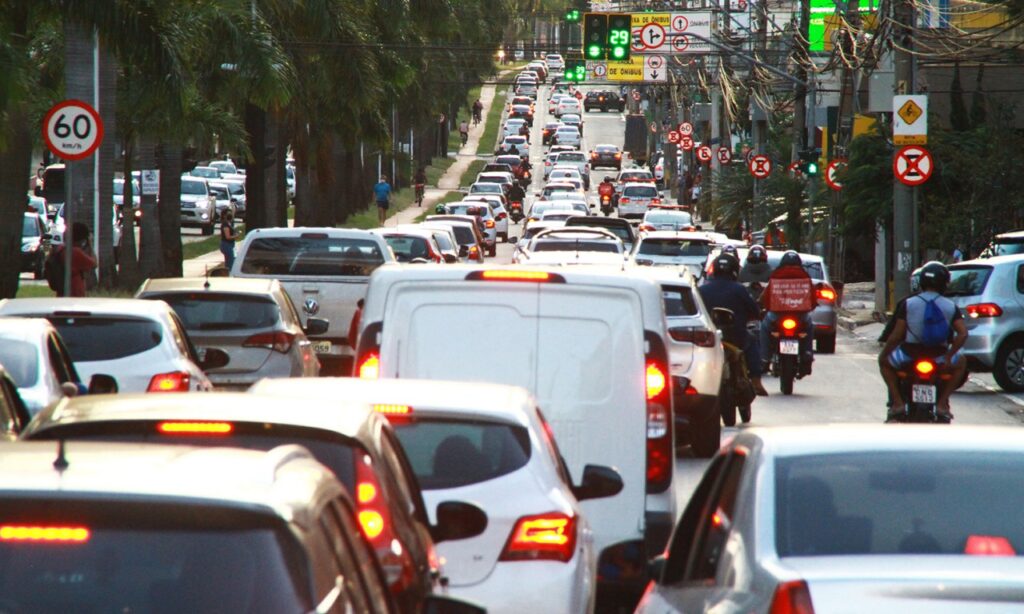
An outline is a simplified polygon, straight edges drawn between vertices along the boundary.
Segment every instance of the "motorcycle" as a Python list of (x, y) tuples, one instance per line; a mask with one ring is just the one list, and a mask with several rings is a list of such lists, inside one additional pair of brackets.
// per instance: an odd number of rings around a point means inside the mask
[(601, 211), (606, 217), (610, 216), (614, 209), (612, 204), (612, 200), (610, 195), (600, 195), (600, 207)]
[(509, 216), (513, 223), (518, 224), (524, 217), (522, 203), (518, 201), (514, 201), (510, 203), (509, 210)]
[(803, 330), (802, 319), (798, 314), (788, 313), (780, 313), (770, 334), (772, 338), (772, 355), (770, 368), (773, 374), (779, 377), (780, 383), (780, 391), (785, 395), (792, 395), (794, 380), (801, 378), (801, 361), (809, 358), (800, 356), (800, 340), (806, 337), (812, 331)]
[(950, 418), (937, 411), (938, 390), (942, 380), (947, 380), (951, 376), (941, 372), (932, 355), (912, 355), (912, 362), (907, 368), (897, 371), (901, 395), (905, 401), (903, 415), (893, 417), (890, 421), (905, 423), (925, 423), (950, 424)]
[(532, 176), (529, 170), (523, 169), (517, 175), (517, 179), (520, 185), (524, 190), (529, 189), (532, 182)]

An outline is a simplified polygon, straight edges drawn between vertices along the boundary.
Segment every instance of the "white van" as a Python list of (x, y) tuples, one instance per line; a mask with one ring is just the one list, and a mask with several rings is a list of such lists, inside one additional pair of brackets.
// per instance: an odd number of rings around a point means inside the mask
[(411, 378), (500, 383), (524, 387), (534, 394), (552, 429), (573, 481), (578, 481), (589, 463), (617, 468), (625, 488), (613, 497), (581, 503), (593, 530), (603, 578), (614, 578), (619, 589), (643, 589), (643, 561), (663, 548), (676, 515), (674, 496), (674, 431), (671, 418), (672, 389), (665, 339), (665, 313), (659, 284), (650, 279), (623, 275), (621, 268), (570, 270), (558, 268), (487, 268), (451, 265), (377, 269), (371, 278), (363, 312), (355, 373), (358, 377)]

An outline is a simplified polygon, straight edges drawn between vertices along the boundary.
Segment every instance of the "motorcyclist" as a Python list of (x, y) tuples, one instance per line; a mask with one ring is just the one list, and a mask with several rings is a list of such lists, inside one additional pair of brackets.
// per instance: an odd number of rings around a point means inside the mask
[[(942, 295), (948, 285), (950, 278), (949, 270), (942, 263), (934, 261), (922, 266), (920, 273), (920, 293), (907, 298), (898, 305), (894, 314), (895, 325), (879, 356), (880, 373), (888, 386), (892, 401), (888, 414), (889, 421), (904, 412), (905, 401), (899, 389), (897, 370), (913, 361), (915, 353), (935, 356), (935, 364), (950, 375), (949, 379), (940, 381), (936, 406), (938, 413), (952, 420), (949, 404), (949, 397), (962, 378), (966, 368), (966, 360), (960, 351), (967, 339), (967, 332), (962, 313), (953, 301)], [(933, 324), (925, 320), (931, 304), (937, 307), (945, 320), (947, 331), (945, 340), (939, 343), (925, 343), (926, 327)], [(955, 333), (951, 343), (948, 337)]]
[(742, 267), (739, 278), (740, 283), (759, 283), (763, 285), (767, 284), (771, 274), (771, 268), (768, 263), (767, 252), (763, 245), (752, 245), (748, 251), (743, 267)]
[(598, 192), (600, 197), (604, 197), (606, 196), (610, 199), (614, 194), (615, 190), (614, 185), (610, 176), (605, 176), (603, 180), (598, 187)]
[[(697, 288), (708, 311), (721, 307), (731, 310), (734, 316), (733, 325), (727, 330), (722, 330), (724, 340), (742, 350), (753, 386), (758, 395), (767, 396), (767, 391), (761, 383), (762, 367), (758, 349), (758, 341), (746, 331), (748, 322), (760, 320), (760, 308), (741, 284), (737, 282), (738, 268), (736, 259), (727, 254), (721, 254), (712, 262), (712, 276)], [(749, 421), (749, 416), (741, 416), (745, 422)]]
[(517, 202), (522, 204), (525, 198), (525, 191), (521, 185), (517, 182), (513, 182), (511, 187), (508, 192), (507, 198), (510, 203)]
[[(782, 257), (779, 265), (770, 275), (767, 286), (762, 293), (760, 300), (761, 305), (768, 310), (761, 327), (760, 340), (762, 361), (767, 364), (771, 359), (772, 345), (770, 341), (770, 333), (775, 327), (780, 311), (798, 316), (801, 321), (801, 328), (806, 334), (799, 338), (800, 360), (800, 376), (811, 375), (813, 356), (813, 324), (809, 313), (816, 307), (817, 298), (812, 280), (804, 268), (799, 253), (789, 249)], [(784, 308), (779, 308), (784, 296), (779, 286), (784, 284), (788, 288), (784, 294), (787, 303)]]

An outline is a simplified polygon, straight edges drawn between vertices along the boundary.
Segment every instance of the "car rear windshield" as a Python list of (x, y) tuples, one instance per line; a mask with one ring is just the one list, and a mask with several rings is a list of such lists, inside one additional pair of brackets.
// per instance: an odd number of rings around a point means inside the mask
[(32, 387), (39, 379), (39, 355), (35, 344), (18, 339), (0, 338), (0, 363), (11, 377), (18, 388)]
[(570, 240), (544, 240), (534, 245), (532, 251), (537, 252), (570, 251), (583, 251), (609, 253), (619, 253), (618, 246), (610, 240), (606, 241)]
[(693, 316), (698, 315), (699, 311), (693, 296), (693, 292), (689, 287), (675, 286), (662, 286), (662, 293), (666, 316)]
[(27, 215), (23, 217), (23, 228), (22, 237), (35, 237), (40, 236), (38, 224), (35, 217)]
[(163, 328), (160, 323), (150, 320), (124, 317), (61, 315), (44, 315), (36, 317), (45, 317), (57, 328), (67, 347), (74, 362), (114, 360), (142, 353), (156, 347), (162, 342)]
[(656, 187), (652, 185), (653, 186), (629, 186), (624, 188), (622, 194), (624, 196), (639, 198), (654, 198), (658, 196), (658, 191)]
[(244, 612), (254, 614), (310, 611), (308, 562), (296, 540), (278, 518), (252, 511), (210, 505), (134, 502), (125, 497), (112, 501), (99, 501), (78, 497), (69, 500), (6, 498), (1, 506), (4, 526), (63, 526), (80, 530), (73, 540), (60, 541), (0, 539), (0, 591), (3, 611), (42, 614), (61, 614), (71, 612), (126, 612), (152, 614), (174, 611), (196, 613)]
[(993, 244), (993, 255), (997, 256), (1004, 255), (1012, 255), (1024, 253), (1024, 240), (1020, 239), (1002, 239)]
[(429, 247), (427, 241), (421, 237), (402, 235), (390, 235), (385, 237), (385, 240), (392, 249), (396, 259), (400, 262), (410, 262), (414, 259), (420, 258), (425, 259), (430, 259)]
[(1006, 554), (1024, 553), (1024, 525), (1019, 520), (1019, 511), (1024, 505), (1024, 489), (1020, 488), (1024, 456), (984, 452), (918, 451), (872, 452), (799, 456), (776, 460), (776, 545), (779, 556), (931, 554), (992, 554), (993, 547)]
[(155, 300), (162, 300), (168, 303), (181, 319), (187, 329), (191, 331), (232, 330), (266, 328), (274, 326), (280, 321), (280, 310), (277, 304), (268, 297), (222, 293), (191, 292), (193, 293), (182, 293), (147, 294), (141, 298)]
[(653, 177), (649, 173), (641, 172), (627, 172), (621, 174), (619, 178), (620, 181), (648, 181)]
[(207, 186), (202, 181), (188, 180), (183, 180), (181, 186), (181, 193), (191, 195), (205, 195), (207, 192)]
[(692, 219), (689, 213), (679, 212), (668, 213), (664, 212), (658, 213), (650, 213), (646, 216), (645, 221), (652, 224), (676, 224), (682, 226), (688, 226), (692, 225)]
[(969, 266), (956, 266), (949, 269), (951, 278), (945, 293), (948, 296), (977, 296), (983, 293), (993, 270), (992, 266), (973, 265)]
[(264, 275), (322, 276), (368, 276), (385, 261), (379, 245), (372, 240), (354, 238), (301, 236), (291, 237), (258, 238), (251, 243), (245, 253), (241, 268), (242, 273)]
[(530, 441), (527, 429), (519, 426), (487, 422), (452, 421), (436, 419), (418, 419), (408, 422), (395, 422), (396, 431), (423, 490), (430, 490), (454, 488), (490, 480), (512, 472), (526, 465), (531, 455)]
[(597, 146), (595, 151), (599, 153), (615, 153), (619, 150), (614, 146)]
[[(556, 160), (560, 163), (567, 163), (565, 162), (573, 163), (586, 162), (585, 155), (581, 153), (561, 153)], [(575, 132), (575, 129), (572, 130)]]
[(655, 238), (642, 241), (637, 252), (644, 255), (675, 257), (692, 256), (707, 256), (711, 250), (710, 243), (698, 240), (678, 239), (659, 239)]

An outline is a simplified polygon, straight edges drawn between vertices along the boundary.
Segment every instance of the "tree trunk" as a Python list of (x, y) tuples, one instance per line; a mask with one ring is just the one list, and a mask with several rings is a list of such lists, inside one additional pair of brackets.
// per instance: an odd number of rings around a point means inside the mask
[(0, 135), (0, 143), (7, 145), (0, 150), (0, 298), (15, 298), (20, 278), (22, 220), (26, 207), (27, 180), (31, 171), (32, 134), (29, 130), (27, 110), (22, 104), (16, 103), (7, 109), (6, 122), (2, 127), (5, 134)]
[[(101, 46), (99, 58), (99, 88), (100, 114), (104, 121), (104, 140), (96, 155), (98, 163), (99, 199), (101, 207), (100, 230), (97, 234), (99, 255), (98, 269), (100, 286), (107, 289), (113, 288), (117, 283), (117, 271), (114, 251), (119, 250), (119, 246), (113, 244), (113, 224), (117, 224), (117, 216), (113, 206), (113, 182), (117, 154), (120, 144), (117, 132), (116, 100), (118, 73), (118, 64), (112, 53), (105, 47)], [(131, 209), (131, 201), (128, 201), (129, 208), (122, 230), (122, 238), (125, 233), (131, 233), (133, 229), (133, 219)], [(107, 224), (108, 217), (112, 220), (112, 224)]]
[(266, 150), (265, 140), (266, 128), (266, 111), (252, 104), (247, 104), (245, 110), (245, 127), (248, 134), (249, 142), (252, 158), (247, 166), (246, 181), (246, 225), (247, 231), (271, 226), (267, 221), (267, 205), (264, 179)]
[(158, 146), (156, 158), (159, 169), (159, 197), (157, 208), (161, 239), (163, 271), (161, 276), (172, 277), (179, 277), (183, 275), (180, 211), (181, 176), (183, 167), (183, 149), (179, 144), (164, 143)]
[[(111, 229), (107, 229), (106, 217), (99, 211), (100, 227), (96, 228), (94, 217), (99, 205), (94, 190), (94, 165), (98, 162), (95, 154), (83, 160), (66, 163), (66, 181), (71, 183), (71, 192), (68, 196), (65, 209), (65, 220), (70, 221), (69, 230), (76, 224), (82, 223), (94, 234), (93, 247), (99, 252), (99, 247), (105, 243), (106, 249), (111, 250)], [(96, 93), (93, 86), (94, 62), (94, 35), (92, 30), (86, 28), (66, 18), (63, 23), (65, 40), (65, 64), (66, 98), (77, 99), (93, 104)], [(85, 283), (88, 289), (92, 288), (95, 277), (87, 274)], [(78, 241), (83, 237), (72, 236), (72, 241)]]
[(295, 141), (296, 175), (295, 226), (317, 226), (317, 212), (320, 207), (320, 200), (321, 193), (317, 188), (319, 172), (319, 157), (317, 153), (319, 146), (319, 131), (313, 128), (300, 130)]
[[(157, 211), (156, 195), (142, 193), (141, 202), (142, 215), (140, 229), (139, 268), (144, 279), (161, 276), (163, 271), (161, 261), (163, 252), (161, 243), (160, 222)], [(143, 138), (139, 148), (139, 166), (141, 170), (152, 170), (156, 168), (154, 149), (155, 145), (148, 138)]]
[(134, 188), (130, 179), (133, 171), (133, 149), (130, 140), (122, 144), (124, 154), (123, 163), (123, 175), (126, 179), (123, 192), (122, 215), (125, 222), (123, 228), (121, 246), (119, 250), (119, 267), (118, 284), (122, 289), (131, 290), (137, 288), (142, 278), (139, 267), (136, 245), (133, 203), (134, 195)]

